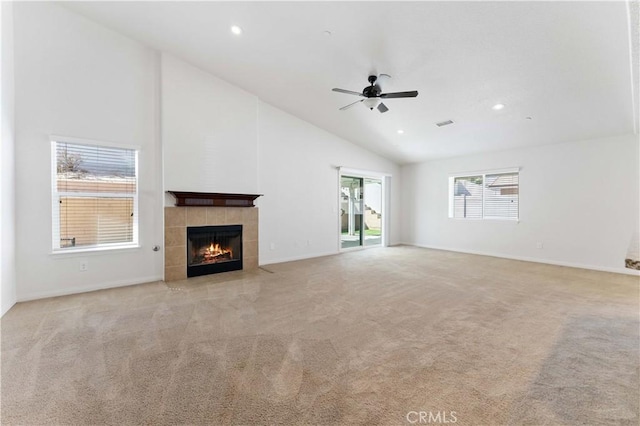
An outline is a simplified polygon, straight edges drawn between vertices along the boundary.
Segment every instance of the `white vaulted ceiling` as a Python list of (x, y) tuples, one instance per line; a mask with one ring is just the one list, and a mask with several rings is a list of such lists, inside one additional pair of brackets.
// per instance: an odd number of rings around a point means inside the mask
[[(634, 102), (633, 51), (637, 52), (637, 15), (637, 8), (622, 1), (606, 2), (146, 2), (86, 2), (64, 3), (68, 8), (153, 47), (178, 56), (255, 95), (266, 102), (348, 140), (401, 163), (526, 146), (600, 137), (634, 132), (635, 121)], [(337, 109), (358, 98), (330, 91), (334, 87), (362, 91), (370, 74), (385, 73), (393, 76), (383, 87), (384, 92), (418, 90), (420, 94), (416, 99), (392, 99), (384, 102), (390, 109), (385, 115), (358, 105), (342, 112)], [(234, 23), (244, 29), (242, 36), (234, 36), (229, 30)], [(434, 123), (449, 119), (455, 124), (439, 128)], [(507, 106), (496, 112), (491, 107), (499, 102)]]

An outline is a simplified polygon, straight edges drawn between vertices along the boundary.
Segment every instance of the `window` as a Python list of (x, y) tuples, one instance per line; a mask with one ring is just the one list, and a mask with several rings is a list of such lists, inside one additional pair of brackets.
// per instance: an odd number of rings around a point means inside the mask
[(517, 169), (504, 171), (476, 173), (465, 175), (450, 176), (450, 200), (449, 217), (454, 218), (481, 219), (504, 219), (517, 220), (519, 216), (519, 173)]
[(84, 249), (132, 247), (138, 245), (138, 213), (137, 150), (56, 140), (52, 142), (53, 176), (52, 182), (53, 250), (58, 252)]

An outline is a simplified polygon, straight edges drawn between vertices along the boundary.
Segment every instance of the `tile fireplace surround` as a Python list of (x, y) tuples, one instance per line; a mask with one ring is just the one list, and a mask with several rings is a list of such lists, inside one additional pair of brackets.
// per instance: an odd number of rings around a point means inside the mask
[(243, 225), (243, 238), (242, 242), (243, 262), (243, 270), (258, 268), (258, 207), (165, 207), (164, 215), (165, 219), (164, 235), (165, 239), (165, 259), (164, 278), (165, 282), (187, 279), (186, 238), (186, 230), (188, 226)]

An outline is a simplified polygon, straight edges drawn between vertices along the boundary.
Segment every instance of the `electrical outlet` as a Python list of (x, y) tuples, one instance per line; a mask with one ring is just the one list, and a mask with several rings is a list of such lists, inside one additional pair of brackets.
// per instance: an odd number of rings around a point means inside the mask
[(537, 249), (543, 249), (544, 247), (544, 246), (543, 242), (537, 242), (536, 245)]
[(86, 260), (84, 260), (80, 262), (79, 269), (80, 272), (84, 272), (88, 270), (88, 261)]

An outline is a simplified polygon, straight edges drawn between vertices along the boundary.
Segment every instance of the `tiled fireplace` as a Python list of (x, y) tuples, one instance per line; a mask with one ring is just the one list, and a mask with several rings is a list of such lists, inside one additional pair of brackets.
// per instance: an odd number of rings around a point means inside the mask
[[(203, 227), (226, 227), (221, 229), (241, 229), (241, 243), (236, 242), (232, 243), (231, 251), (237, 251), (240, 247), (242, 255), (240, 264), (242, 269), (252, 269), (258, 267), (258, 207), (190, 207), (178, 206), (174, 207), (165, 207), (165, 282), (187, 279), (188, 250), (189, 242), (187, 228), (194, 230), (207, 229)], [(231, 260), (232, 255), (211, 245), (211, 248), (205, 247), (199, 249), (201, 256), (208, 260), (199, 262), (211, 264), (218, 263), (212, 260), (216, 257), (222, 258), (221, 265), (231, 264), (226, 259)], [(224, 265), (221, 270), (215, 272), (224, 272)]]

